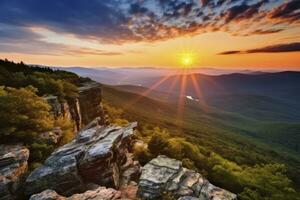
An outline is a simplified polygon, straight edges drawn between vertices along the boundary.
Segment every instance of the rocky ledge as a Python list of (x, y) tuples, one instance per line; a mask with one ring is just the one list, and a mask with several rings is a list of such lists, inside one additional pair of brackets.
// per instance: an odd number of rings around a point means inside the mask
[(238, 199), (236, 195), (213, 185), (206, 179), (200, 174), (192, 170), (187, 169), (182, 167), (182, 162), (177, 160), (171, 159), (165, 156), (158, 156), (143, 167), (142, 172), (140, 179), (138, 191), (138, 195), (143, 199), (149, 200), (160, 199), (163, 193), (168, 193), (177, 198), (181, 200), (233, 200)]
[(137, 124), (138, 123), (132, 123), (125, 127), (121, 127), (112, 125), (108, 126), (99, 126), (101, 118), (97, 118), (87, 126), (87, 128), (83, 129), (72, 142), (61, 147), (54, 152), (45, 162), (43, 166), (34, 170), (26, 180), (26, 186), (25, 191), (26, 195), (36, 194), (47, 189), (52, 189), (62, 195), (69, 196), (79, 192), (87, 191), (92, 184), (95, 189), (95, 185), (115, 188), (119, 188), (123, 172), (129, 176), (135, 176), (139, 171), (130, 169), (140, 169), (136, 166), (139, 162), (134, 162), (128, 152), (128, 149), (131, 142), (131, 137)]
[(98, 187), (93, 190), (87, 191), (81, 194), (76, 194), (69, 197), (65, 197), (58, 194), (53, 190), (46, 190), (38, 194), (31, 196), (30, 200), (88, 200), (92, 199), (107, 200), (135, 200), (139, 199), (146, 200), (159, 200), (163, 199), (162, 194), (168, 194), (178, 200), (237, 200), (237, 196), (234, 194), (213, 185), (199, 173), (182, 167), (182, 163), (177, 160), (171, 159), (165, 156), (158, 156), (143, 167), (138, 186), (137, 184), (132, 183), (119, 190), (113, 189), (112, 188)]
[(0, 199), (3, 200), (15, 199), (15, 195), (17, 194), (21, 184), (23, 176), (26, 171), (28, 166), (27, 161), (29, 157), (29, 150), (26, 148), (20, 145), (0, 145)]
[(82, 194), (78, 194), (72, 195), (73, 196), (67, 198), (60, 195), (55, 192), (56, 191), (50, 190), (46, 190), (41, 193), (31, 196), (30, 200), (93, 200), (91, 199), (98, 200), (121, 200), (121, 194), (119, 191), (110, 188), (108, 189), (104, 187), (100, 187), (95, 190), (91, 190), (86, 192)]

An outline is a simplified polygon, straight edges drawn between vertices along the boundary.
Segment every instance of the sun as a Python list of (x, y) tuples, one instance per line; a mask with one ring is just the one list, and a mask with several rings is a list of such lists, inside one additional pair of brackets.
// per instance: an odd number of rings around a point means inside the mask
[(184, 53), (180, 55), (180, 62), (181, 66), (185, 68), (192, 67), (193, 63), (194, 65), (195, 56), (191, 53)]

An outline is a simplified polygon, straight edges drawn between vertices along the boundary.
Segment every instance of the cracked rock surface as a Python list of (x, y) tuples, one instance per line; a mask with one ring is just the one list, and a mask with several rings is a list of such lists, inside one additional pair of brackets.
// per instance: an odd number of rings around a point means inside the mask
[(220, 188), (213, 185), (206, 179), (200, 174), (192, 170), (187, 169), (182, 167), (182, 162), (174, 159), (171, 159), (165, 156), (158, 156), (143, 167), (138, 188), (138, 194), (142, 199), (151, 200), (156, 199), (160, 199), (162, 193), (167, 192), (180, 199), (181, 200), (236, 200), (237, 196), (230, 192)]
[(29, 150), (23, 146), (21, 145), (0, 145), (0, 199), (3, 200), (15, 199), (19, 189), (21, 180), (22, 179), (24, 174), (27, 170), (28, 164), (27, 162), (29, 157)]
[(76, 193), (87, 191), (87, 184), (91, 183), (112, 188), (118, 188), (120, 183), (120, 178), (122, 174), (122, 167), (127, 161), (128, 151), (128, 147), (131, 141), (131, 137), (137, 124), (138, 123), (132, 123), (125, 127), (113, 126), (101, 126), (96, 123), (91, 127), (85, 129), (78, 134), (76, 139), (58, 149), (45, 161), (44, 165), (34, 170), (26, 180), (26, 194), (29, 195), (35, 194), (47, 189), (51, 189), (62, 195), (69, 196)]

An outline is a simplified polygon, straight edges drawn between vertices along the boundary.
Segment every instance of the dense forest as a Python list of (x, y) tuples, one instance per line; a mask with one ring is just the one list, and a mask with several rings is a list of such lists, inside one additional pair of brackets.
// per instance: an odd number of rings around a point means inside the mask
[(115, 123), (122, 125), (128, 121), (138, 120), (139, 124), (137, 138), (145, 142), (147, 145), (136, 147), (135, 152), (137, 157), (142, 164), (146, 163), (151, 159), (159, 154), (163, 154), (183, 161), (184, 166), (198, 171), (204, 175), (215, 184), (230, 191), (237, 193), (242, 200), (291, 199), (299, 199), (299, 187), (296, 182), (299, 178), (299, 158), (295, 155), (286, 153), (280, 149), (274, 149), (267, 145), (247, 136), (227, 125), (219, 120), (221, 118), (231, 119), (237, 123), (247, 123), (248, 121), (240, 116), (220, 111), (196, 109), (193, 104), (191, 108), (187, 105), (181, 122), (176, 120), (176, 112), (175, 105), (165, 102), (161, 102), (148, 97), (140, 98), (137, 94), (124, 91), (117, 89), (119, 87), (104, 86), (105, 100), (105, 107), (109, 114), (110, 119)]
[(78, 95), (77, 87), (88, 79), (82, 78), (73, 73), (57, 70), (53, 70), (47, 67), (30, 66), (23, 63), (16, 63), (6, 60), (0, 60), (0, 135), (0, 143), (24, 143), (30, 150), (30, 166), (33, 168), (38, 166), (57, 146), (38, 137), (41, 133), (52, 130), (55, 127), (61, 127), (63, 134), (63, 138), (61, 143), (65, 143), (69, 141), (73, 138), (74, 126), (70, 120), (62, 119), (55, 119), (50, 112), (50, 107), (43, 97), (50, 95), (56, 95), (61, 102), (67, 101), (72, 102)]

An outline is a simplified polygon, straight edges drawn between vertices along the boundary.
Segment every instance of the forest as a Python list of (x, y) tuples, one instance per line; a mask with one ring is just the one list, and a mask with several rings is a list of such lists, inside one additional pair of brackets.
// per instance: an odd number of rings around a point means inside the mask
[(57, 147), (57, 145), (51, 144), (37, 136), (42, 133), (49, 131), (56, 127), (61, 127), (63, 134), (63, 138), (58, 145), (65, 144), (74, 138), (74, 126), (71, 121), (61, 118), (55, 119), (50, 111), (50, 105), (45, 101), (43, 97), (50, 95), (58, 96), (59, 101), (64, 102), (64, 101), (71, 102), (78, 96), (78, 91), (77, 87), (82, 83), (88, 80), (80, 77), (75, 74), (66, 71), (54, 70), (46, 67), (30, 66), (23, 63), (16, 63), (6, 60), (0, 60), (0, 121), (0, 143), (22, 143), (30, 149), (30, 167), (34, 168), (40, 165)]
[[(170, 105), (165, 102), (160, 102), (147, 97), (142, 98), (137, 103), (138, 96), (133, 93), (123, 91), (110, 86), (104, 86), (104, 91), (105, 109), (108, 110), (110, 120), (117, 124), (122, 125), (135, 120), (139, 121), (139, 127), (137, 131), (137, 139), (142, 141), (147, 145), (136, 147), (135, 152), (136, 156), (143, 165), (153, 158), (162, 154), (177, 159), (182, 160), (185, 167), (197, 170), (215, 184), (230, 191), (237, 193), (240, 199), (245, 200), (260, 200), (299, 199), (299, 187), (296, 181), (299, 177), (299, 159), (295, 156), (285, 153), (281, 149), (275, 150), (268, 145), (240, 133), (236, 130), (222, 124), (216, 119), (208, 119), (209, 115), (203, 111), (202, 116), (194, 113), (190, 110), (184, 115), (182, 124), (175, 121), (174, 105)], [(230, 118), (234, 118), (226, 113), (225, 117)], [(236, 116), (234, 116), (235, 121), (241, 120)], [(194, 115), (198, 116), (195, 122)], [(137, 102), (133, 105), (130, 102)]]

